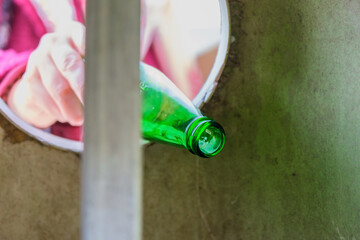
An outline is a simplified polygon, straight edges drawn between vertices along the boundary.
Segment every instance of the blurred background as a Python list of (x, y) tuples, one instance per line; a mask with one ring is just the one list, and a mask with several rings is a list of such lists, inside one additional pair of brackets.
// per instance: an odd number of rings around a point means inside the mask
[(183, 0), (144, 0), (142, 3), (142, 19), (141, 42), (141, 59), (145, 62), (159, 69), (166, 75), (191, 99), (197, 94), (206, 80), (210, 72), (215, 60), (219, 44), (220, 36), (220, 10), (218, 0), (201, 0), (197, 1)]

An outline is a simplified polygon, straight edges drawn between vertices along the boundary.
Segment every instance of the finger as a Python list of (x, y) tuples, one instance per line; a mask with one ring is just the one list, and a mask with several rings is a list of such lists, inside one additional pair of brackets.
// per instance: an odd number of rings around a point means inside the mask
[(44, 86), (59, 108), (61, 112), (67, 121), (72, 125), (78, 126), (83, 124), (83, 108), (79, 100), (67, 81), (58, 70), (49, 54), (41, 58), (43, 59), (42, 63), (38, 69), (42, 82)]
[[(39, 51), (34, 51), (30, 56), (28, 62), (26, 70), (21, 80), (23, 100), (26, 98), (27, 104), (25, 105), (29, 106), (33, 106), (32, 109), (28, 108), (27, 115), (29, 115), (29, 111), (35, 112), (39, 112), (40, 110), (56, 120), (63, 122), (65, 121), (65, 119), (57, 105), (49, 95), (45, 88), (42, 84), (40, 78), (39, 72), (37, 70), (36, 65), (40, 58)], [(42, 40), (42, 44), (44, 47), (44, 43), (47, 45), (49, 41)], [(41, 119), (33, 119), (32, 123), (33, 122), (37, 122)], [(45, 119), (40, 120), (46, 122)], [(47, 36), (45, 39), (49, 39)], [(44, 118), (44, 113), (43, 116), (42, 118)], [(33, 109), (36, 107), (37, 109)]]
[(31, 97), (29, 93), (29, 89), (26, 81), (20, 80), (15, 83), (9, 95), (8, 102), (10, 108), (20, 117), (27, 122), (38, 128), (46, 128), (50, 126), (56, 122), (56, 118), (52, 115), (45, 112), (35, 103), (37, 102), (32, 101)]
[(27, 80), (26, 83), (30, 98), (30, 101), (33, 101), (35, 105), (39, 107), (43, 112), (47, 113), (47, 115), (51, 115), (55, 120), (61, 122), (66, 122), (65, 117), (64, 117), (56, 103), (50, 95), (43, 84), (40, 78), (40, 74), (36, 70), (32, 75), (27, 77), (31, 77), (31, 80)]
[(65, 35), (67, 38), (69, 42), (78, 52), (81, 56), (85, 56), (85, 45), (86, 33), (86, 29), (84, 25), (79, 22), (74, 22), (76, 21), (72, 22), (68, 23), (70, 24), (66, 24)]
[(62, 44), (60, 44), (53, 48), (51, 50), (50, 54), (57, 68), (64, 78), (68, 81), (70, 86), (82, 104), (84, 103), (84, 99), (83, 95), (84, 89), (84, 63), (81, 57), (71, 46), (65, 42)]

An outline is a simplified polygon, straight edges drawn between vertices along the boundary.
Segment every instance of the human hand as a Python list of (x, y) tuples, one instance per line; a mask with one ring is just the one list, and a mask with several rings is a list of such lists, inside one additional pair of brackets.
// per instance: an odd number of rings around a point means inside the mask
[(42, 37), (38, 47), (34, 50), (30, 56), (25, 73), (22, 77), (12, 88), (9, 95), (8, 100), (9, 107), (24, 120), (37, 127), (42, 128), (49, 127), (57, 121), (62, 122), (67, 122), (75, 126), (82, 125), (84, 120), (83, 109), (84, 69), (84, 63), (81, 57), (85, 55), (85, 29), (84, 25), (78, 22), (71, 22), (64, 28), (56, 32), (46, 34)]

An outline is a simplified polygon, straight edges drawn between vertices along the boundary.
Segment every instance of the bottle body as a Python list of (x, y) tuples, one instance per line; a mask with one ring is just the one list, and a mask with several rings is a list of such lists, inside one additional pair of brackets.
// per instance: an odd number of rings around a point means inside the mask
[[(142, 108), (142, 133), (144, 139), (152, 141), (161, 142), (186, 148), (193, 153), (203, 157), (210, 157), (217, 154), (222, 148), (224, 144), (224, 132), (221, 126), (214, 121), (202, 115), (201, 113), (181, 91), (163, 74), (158, 70), (143, 63), (140, 63), (140, 91), (143, 103)], [(200, 149), (205, 148), (205, 153)]]

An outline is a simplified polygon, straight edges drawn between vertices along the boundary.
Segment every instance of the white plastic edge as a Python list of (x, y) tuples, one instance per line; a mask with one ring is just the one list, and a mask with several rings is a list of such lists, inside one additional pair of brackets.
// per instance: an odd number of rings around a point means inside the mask
[[(195, 106), (200, 107), (210, 99), (215, 90), (221, 74), (224, 68), (229, 47), (230, 31), (230, 27), (229, 8), (227, 0), (219, 0), (220, 11), (221, 13), (220, 38), (220, 42), (217, 55), (213, 66), (205, 83), (192, 102)], [(21, 119), (15, 114), (13, 112), (4, 101), (0, 97), (0, 112), (13, 124), (22, 131), (41, 142), (59, 149), (70, 151), (78, 153), (82, 153), (84, 148), (83, 142), (71, 140), (57, 136), (34, 127)], [(147, 142), (142, 140), (141, 143), (146, 144)]]
[(83, 151), (84, 146), (83, 142), (79, 141), (70, 140), (65, 138), (59, 137), (50, 133), (46, 132), (31, 125), (24, 121), (15, 114), (0, 97), (0, 110), (3, 115), (18, 128), (39, 141), (47, 145), (50, 145), (64, 150), (68, 150), (79, 153)]
[(219, 0), (220, 12), (221, 19), (220, 30), (220, 42), (214, 64), (206, 81), (199, 92), (192, 101), (194, 105), (200, 108), (203, 104), (207, 102), (215, 91), (216, 87), (224, 68), (229, 48), (230, 38), (230, 27), (229, 8), (227, 0)]

